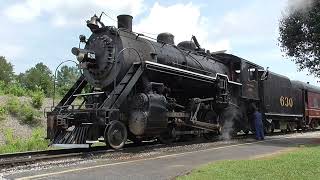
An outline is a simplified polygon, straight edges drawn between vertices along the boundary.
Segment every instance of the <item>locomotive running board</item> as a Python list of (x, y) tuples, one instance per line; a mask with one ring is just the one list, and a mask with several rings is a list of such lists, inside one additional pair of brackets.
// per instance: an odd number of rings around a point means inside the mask
[(224, 74), (216, 73), (216, 75), (215, 77), (202, 74), (186, 70), (179, 68), (174, 67), (158, 63), (149, 61), (144, 61), (146, 69), (159, 72), (175, 75), (184, 77), (192, 79), (206, 82), (211, 83), (215, 83), (217, 76), (221, 76), (226, 77), (229, 83), (240, 86), (242, 86), (242, 84), (237, 82), (231, 81), (229, 80), (228, 76)]
[(275, 116), (290, 117), (301, 117), (299, 118), (303, 117), (303, 114), (288, 114), (274, 113), (265, 113), (266, 116)]

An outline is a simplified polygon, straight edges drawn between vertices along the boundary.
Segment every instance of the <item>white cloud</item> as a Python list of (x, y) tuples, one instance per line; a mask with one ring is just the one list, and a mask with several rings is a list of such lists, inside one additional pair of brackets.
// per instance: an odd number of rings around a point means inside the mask
[(192, 3), (184, 4), (177, 4), (169, 6), (163, 6), (157, 2), (153, 6), (150, 10), (150, 13), (144, 18), (136, 25), (134, 25), (133, 30), (135, 31), (145, 33), (143, 32), (150, 33), (154, 38), (158, 34), (164, 32), (168, 32), (172, 33), (175, 37), (175, 43), (177, 44), (182, 41), (190, 40), (192, 35), (195, 35), (202, 46), (202, 47), (207, 48), (213, 50), (230, 49), (230, 42), (226, 39), (220, 39), (217, 43), (208, 41), (208, 32), (209, 26), (208, 19), (200, 14), (200, 7)]
[(263, 43), (267, 41), (277, 41), (278, 27), (278, 21), (281, 16), (281, 12), (285, 6), (287, 0), (276, 0), (263, 2), (256, 0), (243, 7), (231, 10), (225, 13), (223, 17), (217, 20), (214, 26), (215, 27), (211, 32), (213, 37), (227, 37), (232, 39), (232, 43), (235, 43), (245, 45), (254, 45)]
[(233, 8), (225, 13), (221, 18), (215, 17), (204, 17), (201, 13), (201, 7), (193, 3), (189, 3), (185, 4), (181, 3), (169, 6), (164, 6), (159, 3), (155, 3), (150, 10), (149, 14), (136, 25), (134, 27), (134, 31), (143, 32), (147, 32), (153, 34), (157, 34), (163, 32), (169, 32), (175, 35), (175, 40), (176, 44), (181, 41), (186, 40), (190, 40), (191, 35), (196, 35), (200, 43), (204, 48), (212, 50), (228, 50), (230, 53), (234, 46), (244, 46), (248, 47), (253, 46), (258, 46), (264, 44), (271, 44), (273, 43), (276, 48), (278, 29), (278, 21), (281, 15), (281, 11), (286, 4), (286, 0), (275, 0), (262, 3), (258, 0), (254, 0), (245, 6), (237, 8)]
[(178, 42), (184, 40), (190, 40), (192, 33), (202, 38), (207, 36), (207, 32), (202, 27), (204, 24), (205, 26), (203, 17), (201, 17), (199, 8), (191, 3), (185, 4), (178, 4), (166, 7), (159, 4), (160, 3), (155, 3), (150, 10), (150, 14), (147, 15), (147, 17), (142, 19), (138, 25), (134, 26), (134, 30), (140, 32), (148, 32), (154, 34), (158, 34), (162, 32), (169, 32), (175, 35), (175, 40)]
[[(144, 11), (143, 0), (120, 0), (122, 1), (114, 0), (53, 0), (25, 0), (25, 1), (12, 5), (8, 7), (4, 10), (4, 14), (8, 17), (16, 22), (23, 23), (29, 22), (41, 16), (48, 16), (53, 25), (58, 26), (73, 25), (83, 23), (83, 20), (90, 17), (90, 15), (104, 11), (109, 14), (117, 15), (123, 13), (130, 14), (134, 16), (138, 15)], [(80, 18), (82, 21), (79, 21)], [(77, 23), (73, 23), (76, 21)]]
[(27, 2), (19, 4), (15, 4), (11, 6), (4, 10), (4, 14), (12, 19), (13, 19), (18, 22), (28, 22), (40, 15), (40, 9), (36, 6), (34, 6), (33, 1), (27, 1)]

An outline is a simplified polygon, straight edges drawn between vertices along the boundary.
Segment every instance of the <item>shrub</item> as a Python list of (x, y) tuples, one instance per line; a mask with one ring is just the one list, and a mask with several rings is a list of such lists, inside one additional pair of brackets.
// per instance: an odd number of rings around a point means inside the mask
[(5, 88), (5, 93), (8, 94), (20, 97), (23, 96), (25, 96), (27, 94), (27, 90), (20, 85), (19, 83), (17, 84), (10, 83), (9, 85), (8, 83), (6, 90)]
[(5, 119), (7, 114), (7, 111), (5, 107), (1, 106), (0, 107), (0, 121)]
[(7, 99), (6, 107), (7, 111), (13, 115), (18, 116), (20, 109), (21, 104), (18, 98), (14, 96), (10, 96), (8, 100)]
[(20, 120), (22, 120), (23, 123), (28, 124), (35, 124), (39, 123), (39, 119), (40, 113), (30, 105), (28, 104), (25, 104), (21, 105), (21, 108), (19, 112), (19, 116), (18, 116)]
[(27, 89), (25, 89), (25, 88), (21, 86), (21, 84), (17, 82), (15, 83), (5, 83), (4, 81), (0, 81), (0, 95), (4, 95), (7, 94), (16, 96), (20, 97), (22, 96), (26, 96), (28, 93)]
[(43, 91), (36, 91), (32, 93), (31, 94), (31, 103), (34, 108), (39, 109), (42, 107), (45, 96)]
[(7, 103), (6, 109), (13, 115), (15, 116), (24, 123), (27, 124), (34, 125), (39, 123), (39, 119), (40, 113), (29, 104), (27, 103), (20, 103), (19, 99), (17, 97), (11, 96)]
[(15, 137), (13, 133), (12, 129), (6, 129), (4, 133), (5, 135), (5, 145), (0, 146), (0, 154), (3, 153), (23, 152), (24, 151), (43, 150), (48, 149), (48, 140), (44, 140), (45, 134), (45, 133), (44, 129), (43, 129), (38, 128), (33, 130), (32, 135), (29, 139), (23, 139)]

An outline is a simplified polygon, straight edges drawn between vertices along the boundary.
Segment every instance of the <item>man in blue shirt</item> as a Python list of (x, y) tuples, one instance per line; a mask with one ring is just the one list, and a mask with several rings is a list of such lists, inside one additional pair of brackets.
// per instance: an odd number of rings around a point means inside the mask
[(255, 125), (255, 129), (256, 139), (259, 140), (264, 140), (264, 130), (263, 126), (262, 115), (258, 110), (258, 109), (255, 105), (251, 106), (253, 107), (253, 117)]

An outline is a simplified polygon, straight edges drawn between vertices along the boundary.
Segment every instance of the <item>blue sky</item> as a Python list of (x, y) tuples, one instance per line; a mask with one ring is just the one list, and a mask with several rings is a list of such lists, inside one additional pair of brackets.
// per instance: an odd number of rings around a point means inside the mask
[[(163, 32), (170, 32), (174, 34), (176, 43), (190, 39), (192, 35), (196, 35), (203, 47), (212, 51), (217, 50), (224, 50), (264, 66), (277, 73), (283, 74), (291, 78), (310, 82), (317, 85), (317, 79), (307, 75), (306, 71), (298, 72), (295, 64), (284, 57), (278, 45), (278, 23), (283, 11), (288, 4), (288, 0), (248, 0), (244, 1), (228, 0), (199, 0), (195, 1), (175, 0), (165, 0), (161, 1), (147, 0), (32, 0), (0, 0), (0, 15), (1, 21), (0, 34), (1, 38), (0, 45), (0, 55), (6, 56), (15, 66), (16, 73), (22, 72), (39, 62), (43, 62), (53, 69), (64, 59), (75, 59), (69, 50), (73, 47), (78, 45), (78, 36), (83, 33), (89, 37), (90, 33), (84, 21), (94, 14), (104, 11), (114, 18), (121, 13), (134, 15), (134, 31), (156, 34)], [(103, 16), (104, 24), (115, 24), (115, 22)], [(290, 0), (290, 3), (295, 2), (300, 7), (302, 0)]]

